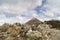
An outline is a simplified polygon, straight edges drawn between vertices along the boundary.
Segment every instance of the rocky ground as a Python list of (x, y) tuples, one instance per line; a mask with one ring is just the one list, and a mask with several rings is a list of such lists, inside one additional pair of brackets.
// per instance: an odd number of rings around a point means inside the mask
[(0, 40), (60, 40), (60, 21), (55, 20), (57, 21), (54, 20), (42, 22), (39, 20), (35, 18), (33, 18), (33, 19), (24, 24), (17, 23), (11, 24), (6, 23), (0, 26)]
[(10, 25), (12, 24), (8, 24), (6, 23), (1, 26), (0, 27), (0, 40), (60, 40), (60, 30), (54, 29), (56, 28), (51, 29), (51, 27), (50, 29), (51, 25), (48, 25), (44, 23), (45, 24), (39, 24), (38, 26), (32, 25), (31, 26), (27, 25), (22, 25), (18, 23), (17, 25), (17, 23)]

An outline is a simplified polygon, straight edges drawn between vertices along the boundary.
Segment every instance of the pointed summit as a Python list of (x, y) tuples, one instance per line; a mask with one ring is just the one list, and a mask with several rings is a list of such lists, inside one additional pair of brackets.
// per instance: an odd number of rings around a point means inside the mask
[(40, 21), (40, 20), (36, 18), (33, 18), (26, 23), (26, 24), (31, 25), (38, 25), (42, 23), (44, 23)]

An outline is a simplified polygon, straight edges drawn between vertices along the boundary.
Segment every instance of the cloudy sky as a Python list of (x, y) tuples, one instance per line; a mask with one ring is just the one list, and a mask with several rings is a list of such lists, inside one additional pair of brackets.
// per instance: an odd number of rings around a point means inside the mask
[(57, 19), (60, 20), (60, 0), (0, 0), (0, 24), (5, 23), (5, 22), (8, 23), (13, 23), (17, 22), (24, 23), (34, 17), (37, 18), (42, 21), (53, 19)]

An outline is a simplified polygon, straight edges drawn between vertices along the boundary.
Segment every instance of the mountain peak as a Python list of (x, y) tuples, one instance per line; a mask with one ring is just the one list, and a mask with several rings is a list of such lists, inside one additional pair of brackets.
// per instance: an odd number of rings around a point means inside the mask
[(44, 23), (42, 22), (38, 19), (37, 18), (33, 18), (26, 23), (26, 24), (33, 25), (34, 24), (35, 25), (39, 25), (40, 23)]

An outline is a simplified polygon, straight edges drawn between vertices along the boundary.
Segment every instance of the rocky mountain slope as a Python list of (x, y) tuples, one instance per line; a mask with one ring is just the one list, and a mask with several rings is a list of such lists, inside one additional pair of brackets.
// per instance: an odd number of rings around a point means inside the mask
[[(49, 21), (43, 22), (39, 21), (39, 20), (35, 18), (31, 20), (25, 24), (16, 23), (12, 24), (10, 24), (6, 23), (1, 26), (0, 27), (0, 40), (60, 40), (60, 30), (56, 29), (55, 30), (56, 26), (55, 28), (50, 28), (53, 27), (50, 23)], [(54, 21), (53, 23), (55, 23)], [(57, 23), (59, 23), (58, 21)], [(49, 23), (49, 24), (48, 25), (48, 23)], [(57, 25), (57, 24), (56, 23), (56, 25)]]

